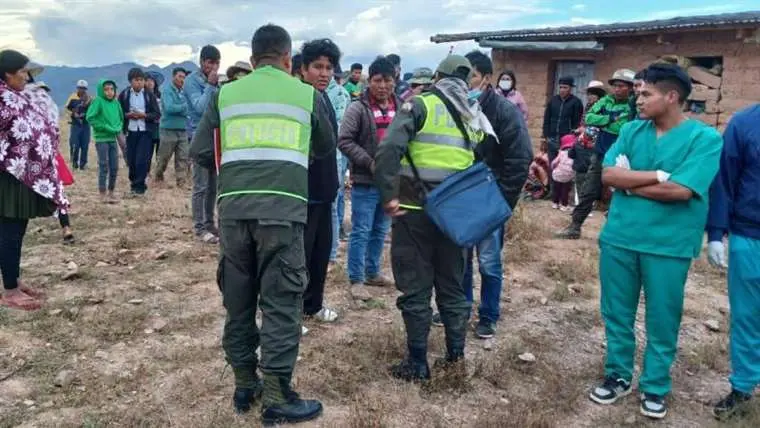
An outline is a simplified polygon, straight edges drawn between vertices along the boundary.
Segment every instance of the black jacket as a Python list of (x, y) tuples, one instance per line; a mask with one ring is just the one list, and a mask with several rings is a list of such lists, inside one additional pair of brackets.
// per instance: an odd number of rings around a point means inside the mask
[(489, 166), (496, 176), (503, 193), (511, 208), (515, 209), (520, 194), (528, 176), (530, 164), (533, 158), (533, 152), (531, 140), (521, 111), (512, 103), (489, 87), (481, 95), (479, 99), (483, 112), (490, 121), (499, 141), (491, 137), (476, 147), (475, 153), (477, 159), (482, 160)]
[[(158, 131), (161, 115), (158, 100), (154, 93), (148, 91), (143, 89), (142, 93), (145, 99), (146, 113), (146, 131), (152, 134), (156, 133)], [(129, 94), (131, 89), (132, 88), (128, 87), (120, 93), (118, 99), (124, 113), (123, 131), (127, 134), (130, 119), (126, 116), (130, 111), (130, 98)]]
[[(339, 185), (337, 167), (337, 162), (335, 148), (333, 148), (331, 153), (326, 156), (312, 159), (309, 166), (309, 182), (308, 187), (310, 203), (332, 203), (336, 198)], [(321, 97), (327, 108), (329, 119), (334, 135), (337, 135), (338, 129), (337, 121), (334, 109), (326, 93), (315, 90)]]
[(568, 98), (564, 100), (558, 95), (553, 96), (547, 104), (545, 109), (542, 136), (545, 137), (561, 137), (571, 133), (580, 126), (584, 110), (583, 102), (577, 97), (571, 94)]

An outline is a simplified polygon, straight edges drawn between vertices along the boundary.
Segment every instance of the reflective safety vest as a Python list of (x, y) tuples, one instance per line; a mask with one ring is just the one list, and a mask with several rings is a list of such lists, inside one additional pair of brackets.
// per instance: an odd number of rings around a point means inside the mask
[[(439, 183), (452, 174), (470, 167), (474, 161), (474, 146), (482, 141), (484, 136), (484, 132), (467, 129), (469, 135), (470, 143), (465, 139), (443, 101), (436, 94), (424, 94), (418, 97), (424, 102), (426, 110), (426, 118), (422, 127), (408, 146), (408, 152), (422, 180), (432, 183)], [(407, 159), (403, 157), (401, 161), (401, 176), (412, 180), (416, 179)], [(405, 205), (405, 208), (420, 209), (420, 207)]]
[[(245, 194), (267, 194), (291, 197), (308, 202), (308, 172), (311, 131), (311, 122), (314, 100), (314, 89), (276, 68), (269, 66), (257, 69), (246, 77), (221, 87), (218, 101), (220, 124), (219, 198)], [(267, 180), (259, 175), (250, 173), (263, 163), (278, 163), (277, 175), (286, 175), (286, 180)], [(273, 181), (279, 184), (279, 188), (272, 188)]]

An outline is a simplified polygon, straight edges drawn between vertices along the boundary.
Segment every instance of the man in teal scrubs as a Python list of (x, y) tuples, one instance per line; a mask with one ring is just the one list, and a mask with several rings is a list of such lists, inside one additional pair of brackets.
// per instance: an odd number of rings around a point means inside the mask
[(719, 168), (722, 138), (715, 129), (683, 115), (683, 104), (691, 91), (690, 77), (679, 67), (671, 64), (654, 64), (647, 68), (637, 105), (644, 120), (631, 122), (623, 127), (616, 143), (607, 153), (604, 160), (603, 183), (615, 188), (607, 222), (600, 235), (600, 252), (601, 312), (605, 323), (607, 344), (604, 382), (591, 391), (590, 398), (598, 404), (611, 404), (631, 392), (636, 344), (634, 328), (640, 293), (643, 286), (645, 297), (647, 342), (639, 385), (641, 396), (641, 413), (652, 418), (664, 418), (667, 412), (665, 397), (671, 390), (670, 368), (675, 358), (684, 298), (684, 289), (691, 260), (699, 256), (708, 210), (709, 188)]

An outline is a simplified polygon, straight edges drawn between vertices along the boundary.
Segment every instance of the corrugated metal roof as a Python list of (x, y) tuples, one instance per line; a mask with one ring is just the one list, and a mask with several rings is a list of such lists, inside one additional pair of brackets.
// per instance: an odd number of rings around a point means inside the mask
[(514, 40), (555, 41), (570, 40), (592, 36), (603, 37), (616, 37), (663, 32), (685, 31), (698, 29), (715, 28), (728, 28), (755, 27), (760, 26), (760, 11), (750, 11), (746, 12), (686, 17), (680, 17), (669, 19), (623, 23), (546, 28), (451, 34), (439, 34), (431, 37), (431, 41), (437, 43), (471, 40)]

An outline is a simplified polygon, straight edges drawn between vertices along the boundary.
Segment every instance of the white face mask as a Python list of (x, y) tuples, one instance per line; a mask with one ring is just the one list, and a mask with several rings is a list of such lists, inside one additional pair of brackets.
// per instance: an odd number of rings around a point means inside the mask
[(499, 86), (502, 90), (507, 91), (511, 90), (512, 88), (512, 81), (510, 80), (500, 80), (499, 82)]

